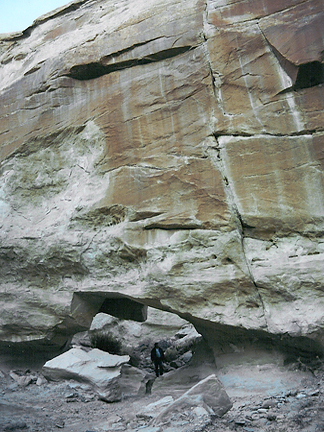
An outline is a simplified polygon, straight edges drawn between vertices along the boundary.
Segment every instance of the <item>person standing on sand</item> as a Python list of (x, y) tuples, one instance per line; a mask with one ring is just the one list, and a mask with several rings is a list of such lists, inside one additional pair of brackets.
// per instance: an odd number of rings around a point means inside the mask
[(163, 375), (163, 361), (165, 361), (164, 353), (162, 349), (162, 348), (159, 347), (158, 343), (155, 343), (153, 348), (151, 352), (151, 359), (155, 366), (155, 372), (157, 377)]

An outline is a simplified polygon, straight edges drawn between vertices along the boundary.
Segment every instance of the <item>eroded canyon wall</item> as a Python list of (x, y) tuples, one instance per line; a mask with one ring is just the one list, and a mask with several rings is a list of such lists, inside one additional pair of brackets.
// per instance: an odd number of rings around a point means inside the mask
[(61, 345), (70, 334), (88, 327), (94, 314), (102, 310), (102, 304), (124, 298), (178, 314), (194, 323), (211, 342), (248, 335), (296, 340), (304, 337), (319, 347), (324, 346), (324, 291), (323, 84), (324, 16), (321, 0), (254, 1), (216, 0), (123, 0), (78, 0), (41, 18), (21, 34), (1, 35), (0, 76), (1, 179), (0, 206), (1, 340), (5, 343), (36, 341)]

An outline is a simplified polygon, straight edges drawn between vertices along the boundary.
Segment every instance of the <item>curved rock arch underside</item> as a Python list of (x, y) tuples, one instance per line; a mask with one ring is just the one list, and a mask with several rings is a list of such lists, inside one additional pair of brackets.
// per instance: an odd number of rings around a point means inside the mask
[(0, 338), (3, 344), (30, 343), (40, 347), (63, 345), (69, 335), (89, 327), (92, 317), (103, 308), (114, 309), (114, 303), (145, 319), (146, 305), (172, 312), (192, 322), (214, 348), (221, 348), (244, 341), (323, 352), (324, 342), (324, 141), (323, 137), (324, 79), (324, 14), (321, 0), (121, 0), (79, 0), (38, 19), (22, 33), (0, 35), (0, 135), (1, 139), (0, 230)]

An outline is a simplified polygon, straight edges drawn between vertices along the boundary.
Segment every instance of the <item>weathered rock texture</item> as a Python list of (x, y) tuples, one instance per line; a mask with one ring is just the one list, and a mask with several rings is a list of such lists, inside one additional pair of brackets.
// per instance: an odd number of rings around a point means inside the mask
[(145, 394), (145, 387), (147, 379), (145, 382), (145, 373), (140, 370), (129, 365), (129, 356), (124, 356), (112, 355), (106, 352), (96, 349), (85, 351), (79, 348), (74, 348), (45, 363), (42, 369), (42, 373), (47, 379), (56, 381), (65, 380), (73, 380), (89, 384), (92, 388), (101, 398), (108, 402), (113, 402), (120, 401), (123, 396), (138, 395), (140, 393)]
[(45, 363), (42, 370), (45, 377), (51, 380), (73, 379), (77, 381), (89, 383), (100, 388), (107, 387), (109, 381), (119, 376), (120, 374), (122, 365), (129, 362), (129, 356), (122, 356), (112, 355), (97, 349), (87, 352), (79, 348), (74, 348)]
[(171, 418), (174, 412), (182, 413), (185, 408), (198, 406), (204, 408), (206, 414), (213, 414), (220, 417), (232, 408), (232, 404), (222, 384), (215, 375), (211, 375), (206, 378), (195, 385), (159, 414), (153, 423), (154, 425), (166, 423)]
[(221, 0), (121, 0), (79, 0), (39, 20), (21, 34), (7, 35), (0, 40), (1, 216), (0, 270), (1, 274), (1, 340), (7, 342), (37, 341), (63, 344), (69, 334), (87, 328), (103, 304), (132, 300), (139, 303), (137, 313), (145, 305), (171, 311), (192, 322), (212, 343), (253, 337), (296, 342), (308, 341), (311, 350), (324, 345), (324, 284), (323, 95), (323, 8), (320, 0), (251, 1)]

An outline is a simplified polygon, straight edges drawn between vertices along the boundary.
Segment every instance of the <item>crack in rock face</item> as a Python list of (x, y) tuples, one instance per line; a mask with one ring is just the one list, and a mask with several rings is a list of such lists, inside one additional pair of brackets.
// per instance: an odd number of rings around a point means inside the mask
[(230, 2), (191, 0), (170, 0), (77, 2), (39, 20), (21, 35), (7, 35), (0, 40), (0, 177), (0, 297), (1, 301), (0, 342), (6, 345), (15, 343), (63, 346), (72, 334), (88, 328), (96, 313), (114, 310), (119, 305), (145, 320), (145, 308), (149, 306), (177, 314), (193, 323), (211, 346), (216, 357), (221, 352), (242, 352), (247, 345), (322, 354), (324, 345), (323, 284), (324, 229), (323, 82), (323, 12), (317, 1), (289, 2)]

